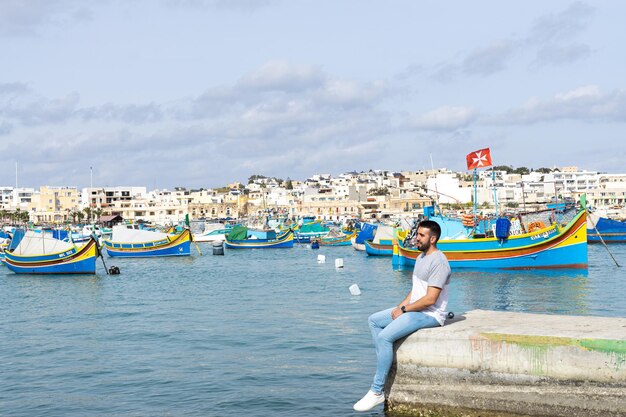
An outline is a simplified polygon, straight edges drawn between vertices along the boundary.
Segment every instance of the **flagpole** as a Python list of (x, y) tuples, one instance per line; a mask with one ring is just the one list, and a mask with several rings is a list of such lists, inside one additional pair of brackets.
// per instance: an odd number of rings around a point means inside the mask
[(492, 178), (494, 193), (494, 202), (495, 212), (496, 218), (498, 215), (498, 206), (497, 195), (495, 179), (495, 171), (493, 167), (492, 168)]
[(474, 185), (474, 204), (473, 209), (474, 213), (474, 229), (476, 228), (477, 222), (477, 170), (475, 167), (473, 171)]

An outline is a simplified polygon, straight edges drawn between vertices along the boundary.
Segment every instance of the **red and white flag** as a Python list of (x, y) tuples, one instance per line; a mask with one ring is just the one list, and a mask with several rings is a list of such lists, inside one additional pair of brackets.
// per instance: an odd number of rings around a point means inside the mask
[(486, 167), (492, 165), (492, 161), (489, 148), (485, 148), (471, 153), (466, 156), (467, 167), (469, 171), (476, 168)]

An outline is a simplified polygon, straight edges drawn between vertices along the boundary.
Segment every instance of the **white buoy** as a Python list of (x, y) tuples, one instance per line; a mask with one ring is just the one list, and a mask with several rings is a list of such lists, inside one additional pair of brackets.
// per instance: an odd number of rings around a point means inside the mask
[(338, 268), (342, 268), (344, 267), (343, 260), (342, 258), (339, 258), (335, 260), (335, 267)]
[(321, 254), (317, 256), (317, 262), (320, 263), (325, 263), (325, 255), (321, 255)]
[(360, 289), (356, 283), (354, 284), (353, 284), (349, 287), (350, 293), (354, 296), (362, 295)]

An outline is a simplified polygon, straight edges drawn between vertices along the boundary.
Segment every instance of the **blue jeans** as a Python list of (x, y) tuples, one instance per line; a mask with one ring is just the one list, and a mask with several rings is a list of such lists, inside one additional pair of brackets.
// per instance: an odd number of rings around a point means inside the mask
[(377, 356), (377, 367), (371, 390), (378, 394), (383, 393), (385, 382), (393, 361), (393, 345), (395, 341), (412, 333), (420, 329), (440, 326), (439, 322), (433, 317), (421, 312), (408, 312), (402, 314), (393, 321), (391, 314), (394, 308), (391, 308), (372, 314), (368, 319), (369, 326), (372, 334)]

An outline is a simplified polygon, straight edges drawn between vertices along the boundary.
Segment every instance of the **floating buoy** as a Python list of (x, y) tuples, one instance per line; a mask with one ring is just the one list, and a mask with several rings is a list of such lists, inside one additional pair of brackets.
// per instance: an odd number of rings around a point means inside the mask
[(354, 284), (352, 284), (349, 288), (350, 293), (354, 296), (362, 295), (359, 287), (356, 283)]
[(317, 258), (317, 262), (320, 263), (325, 263), (325, 255), (318, 255)]
[(224, 255), (224, 243), (220, 241), (218, 242), (214, 242), (213, 245), (213, 255)]
[(120, 274), (120, 270), (119, 267), (115, 266), (111, 266), (113, 267), (109, 268), (109, 274), (111, 275), (115, 275)]
[(342, 268), (344, 267), (343, 260), (342, 258), (339, 258), (335, 260), (335, 267), (338, 268)]
[(319, 249), (320, 245), (319, 246), (319, 241), (315, 240), (313, 241), (311, 241), (311, 249)]

